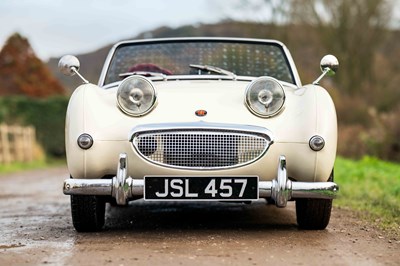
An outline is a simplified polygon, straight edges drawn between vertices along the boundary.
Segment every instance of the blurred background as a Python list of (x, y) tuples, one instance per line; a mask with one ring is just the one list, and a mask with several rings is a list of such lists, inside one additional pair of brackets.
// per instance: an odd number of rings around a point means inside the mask
[[(215, 36), (277, 39), (285, 43), (291, 52), (301, 76), (303, 84), (311, 83), (320, 74), (319, 63), (322, 56), (329, 53), (337, 56), (341, 67), (335, 77), (323, 79), (322, 84), (332, 96), (336, 105), (339, 125), (339, 141), (338, 152), (341, 156), (358, 159), (366, 155), (400, 163), (400, 0), (285, 0), (202, 0), (192, 1), (174, 0), (122, 1), (36, 0), (1, 0), (0, 5), (0, 98), (0, 163), (9, 163), (13, 161), (42, 160), (49, 158), (63, 158), (65, 152), (64, 143), (64, 119), (69, 96), (80, 83), (78, 78), (64, 77), (56, 70), (59, 57), (66, 54), (74, 54), (80, 58), (82, 75), (93, 83), (97, 83), (104, 60), (112, 44), (120, 40), (150, 38), (194, 36)], [(37, 141), (32, 147), (32, 139)]]

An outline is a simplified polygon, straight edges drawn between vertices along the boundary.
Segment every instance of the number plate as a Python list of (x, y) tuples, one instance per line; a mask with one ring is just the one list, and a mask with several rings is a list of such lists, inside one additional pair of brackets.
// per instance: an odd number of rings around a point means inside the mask
[(165, 176), (145, 176), (144, 181), (145, 185), (144, 190), (144, 200), (166, 200), (205, 201), (231, 201), (254, 200), (258, 199), (258, 176), (248, 176), (244, 177), (240, 176), (227, 176), (209, 177), (197, 176), (187, 177)]

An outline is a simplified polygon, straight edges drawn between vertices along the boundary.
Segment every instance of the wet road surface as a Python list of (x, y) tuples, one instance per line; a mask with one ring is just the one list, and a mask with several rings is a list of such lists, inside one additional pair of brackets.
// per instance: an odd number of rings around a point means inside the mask
[(62, 194), (62, 181), (69, 176), (65, 167), (0, 176), (0, 265), (205, 265), (354, 265), (400, 265), (400, 241), (381, 232), (359, 220), (350, 211), (334, 209), (332, 215), (331, 222), (325, 231), (308, 231), (298, 230), (296, 226), (294, 204), (290, 203), (286, 209), (278, 209), (262, 201), (249, 205), (222, 203), (145, 203), (141, 201), (132, 202), (126, 207), (107, 207), (105, 231), (97, 233), (78, 233), (73, 229), (70, 214), (69, 197)]

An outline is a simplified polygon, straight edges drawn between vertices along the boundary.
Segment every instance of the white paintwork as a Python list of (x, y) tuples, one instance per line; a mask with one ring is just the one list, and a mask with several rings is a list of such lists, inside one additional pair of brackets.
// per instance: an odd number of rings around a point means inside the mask
[[(326, 181), (332, 171), (336, 154), (337, 136), (337, 124), (335, 108), (331, 98), (324, 88), (314, 85), (308, 85), (298, 89), (293, 86), (285, 86), (286, 100), (284, 110), (273, 118), (261, 118), (254, 115), (245, 107), (244, 95), (247, 81), (214, 80), (182, 80), (180, 81), (154, 81), (158, 96), (157, 106), (148, 114), (142, 117), (131, 117), (125, 114), (116, 106), (116, 87), (106, 90), (92, 84), (86, 84), (78, 87), (72, 96), (67, 110), (66, 129), (66, 144), (68, 168), (73, 178), (101, 178), (105, 175), (115, 175), (119, 154), (123, 152), (127, 154), (129, 159), (129, 175), (133, 178), (141, 178), (145, 175), (258, 175), (262, 181), (275, 179), (280, 154), (286, 156), (288, 176), (298, 181)], [(140, 124), (192, 122), (198, 121), (220, 123), (254, 125), (265, 127), (274, 133), (275, 141), (263, 158), (249, 165), (232, 169), (208, 171), (199, 170), (195, 171), (176, 169), (155, 165), (138, 156), (129, 140), (129, 134), (132, 128)], [(76, 140), (81, 133), (89, 133), (94, 138), (94, 145), (86, 152), (78, 147)], [(308, 142), (313, 135), (320, 135), (326, 140), (323, 151), (315, 152), (310, 149)], [(207, 116), (200, 118), (195, 115), (197, 109), (207, 110)]]

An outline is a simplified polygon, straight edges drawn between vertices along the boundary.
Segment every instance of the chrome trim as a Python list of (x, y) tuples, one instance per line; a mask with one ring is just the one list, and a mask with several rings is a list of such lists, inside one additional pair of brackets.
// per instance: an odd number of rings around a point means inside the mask
[[(92, 136), (86, 133), (84, 133), (80, 135), (77, 140), (77, 143), (80, 148), (84, 150), (90, 149), (93, 145), (94, 142)], [(88, 139), (88, 143), (87, 145), (83, 145), (82, 142), (82, 138), (86, 138)]]
[(73, 178), (64, 180), (63, 193), (67, 195), (112, 195), (112, 179), (71, 179)]
[[(217, 81), (224, 80), (229, 80), (229, 81), (233, 80), (230, 76), (220, 75), (169, 75), (164, 78), (154, 76), (152, 77), (145, 77), (148, 79), (152, 81), (152, 82), (157, 81), (177, 81), (186, 80), (184, 81), (191, 80), (219, 80)], [(102, 88), (105, 89), (109, 89), (114, 87), (118, 87), (123, 80), (121, 81), (117, 81), (103, 86)], [(257, 77), (238, 76), (236, 80), (233, 81), (251, 81), (257, 78)], [(286, 83), (292, 86), (296, 86), (290, 83)]]
[(281, 155), (279, 159), (277, 178), (271, 181), (263, 181), (259, 182), (260, 197), (271, 198), (275, 201), (276, 206), (281, 208), (286, 207), (288, 201), (292, 199), (304, 198), (327, 199), (335, 199), (340, 187), (336, 183), (332, 182), (297, 182), (289, 180), (287, 176), (286, 163), (285, 156)]
[(311, 83), (314, 85), (319, 85), (319, 82), (332, 70), (328, 67), (326, 68), (322, 71), (322, 73), (316, 80)]
[[(309, 147), (314, 151), (321, 151), (325, 146), (325, 141), (323, 137), (318, 135), (314, 135), (314, 136), (310, 138), (309, 143)], [(322, 146), (319, 147), (315, 145), (316, 140), (317, 141), (321, 141), (319, 142), (322, 143)]]
[(335, 56), (331, 55), (326, 55), (321, 59), (320, 64), (320, 68), (322, 72), (322, 74), (311, 84), (315, 85), (319, 85), (319, 83), (327, 74), (327, 76), (331, 76), (335, 75), (338, 70), (339, 66), (339, 62), (337, 58)]
[(58, 67), (60, 72), (65, 75), (68, 76), (72, 76), (76, 74), (75, 70), (76, 71), (79, 71), (80, 67), (80, 63), (77, 57), (76, 57), (72, 55), (65, 55), (61, 57), (58, 63)]
[(151, 77), (160, 77), (163, 79), (161, 80), (166, 80), (167, 75), (166, 75), (162, 73), (146, 71), (137, 71), (133, 72), (128, 72), (119, 74), (119, 77), (123, 78), (127, 78), (131, 76), (142, 76), (147, 77), (148, 74)]
[(284, 156), (280, 156), (278, 166), (277, 177), (276, 179), (272, 181), (271, 188), (271, 195), (272, 199), (274, 199), (277, 207), (286, 207), (287, 203), (287, 202), (291, 197), (292, 181), (288, 180), (286, 168), (286, 159)]
[(104, 86), (105, 77), (116, 49), (122, 45), (140, 43), (152, 43), (161, 42), (184, 41), (224, 41), (249, 42), (256, 43), (273, 44), (278, 45), (282, 48), (287, 61), (294, 80), (295, 84), (298, 88), (302, 87), (301, 80), (293, 59), (290, 52), (286, 46), (281, 42), (276, 40), (268, 39), (241, 38), (202, 37), (187, 37), (183, 38), (157, 38), (153, 39), (133, 40), (129, 40), (116, 43), (110, 50), (107, 56), (100, 75), (98, 83), (99, 88)]
[[(152, 81), (145, 77), (143, 76), (135, 75), (129, 77), (125, 79), (120, 83), (119, 84), (117, 90), (116, 99), (118, 108), (125, 114), (134, 117), (139, 117), (144, 116), (151, 112), (157, 106), (158, 102), (157, 91)], [(133, 79), (140, 79), (148, 83), (149, 84), (153, 91), (153, 101), (151, 102), (151, 106), (145, 111), (141, 113), (134, 113), (123, 105), (120, 101), (119, 98), (120, 93), (120, 89), (124, 84), (125, 86), (124, 82), (131, 82), (129, 81)]]
[[(108, 196), (114, 197), (119, 205), (126, 205), (128, 200), (138, 197), (143, 197), (144, 193), (144, 179), (134, 179), (127, 175), (127, 157), (125, 153), (120, 154), (117, 172), (117, 175), (111, 179), (67, 179), (64, 181), (63, 192), (66, 195), (85, 195)], [(284, 156), (280, 156), (278, 166), (277, 177), (271, 181), (259, 181), (259, 198), (271, 198), (275, 200), (277, 207), (285, 207), (288, 200), (302, 198), (333, 199), (337, 196), (339, 189), (338, 185), (333, 182), (296, 182), (287, 179), (286, 160)]]
[[(225, 80), (232, 81), (232, 78), (228, 76), (218, 75), (168, 75), (165, 80), (159, 77), (145, 77), (148, 79), (152, 81), (152, 82), (156, 81), (186, 81), (207, 80)], [(237, 76), (237, 79), (233, 81), (251, 82), (259, 77), (240, 76)], [(108, 89), (118, 87), (119, 85), (122, 81), (118, 81), (103, 86), (102, 88), (104, 89)], [(299, 89), (294, 84), (279, 80), (279, 82), (283, 84), (284, 87), (289, 87), (293, 89)]]
[(83, 83), (88, 84), (89, 82), (79, 73), (80, 63), (78, 59), (75, 56), (71, 55), (65, 55), (59, 60), (58, 67), (62, 74), (69, 76), (72, 76), (76, 74), (83, 82)]
[(188, 130), (213, 130), (217, 131), (222, 129), (223, 130), (234, 131), (248, 133), (255, 133), (263, 136), (267, 135), (271, 144), (274, 142), (274, 137), (272, 132), (264, 127), (248, 125), (236, 124), (214, 123), (200, 121), (198, 122), (176, 123), (166, 123), (146, 124), (140, 125), (133, 128), (130, 133), (129, 138), (131, 142), (135, 134), (141, 133), (159, 131), (165, 131)]
[(127, 201), (127, 199), (132, 197), (132, 193), (131, 193), (130, 189), (129, 189), (132, 183), (132, 178), (128, 177), (127, 168), (127, 156), (125, 153), (121, 153), (119, 156), (118, 166), (117, 170), (117, 174), (112, 180), (112, 185), (113, 183), (112, 190), (112, 195), (116, 200), (117, 204), (122, 205), (126, 205)]
[(292, 182), (292, 199), (305, 198), (331, 199), (335, 199), (339, 191), (339, 187), (336, 183), (332, 182)]
[[(285, 108), (286, 100), (286, 95), (285, 90), (283, 86), (280, 81), (274, 78), (266, 76), (265, 76), (254, 79), (250, 84), (247, 85), (245, 92), (245, 104), (249, 111), (253, 114), (259, 117), (264, 118), (269, 118), (277, 115), (282, 112)], [(267, 115), (263, 115), (257, 112), (252, 108), (249, 100), (247, 96), (247, 94), (250, 88), (260, 79), (268, 79), (278, 83), (281, 88), (283, 92), (283, 103), (281, 107), (275, 112), (271, 114)]]
[[(154, 124), (140, 125), (132, 129), (131, 133), (129, 138), (136, 151), (141, 157), (150, 162), (165, 167), (179, 169), (206, 170), (229, 169), (235, 168), (250, 164), (258, 160), (268, 151), (269, 147), (273, 144), (274, 140), (272, 132), (265, 128), (261, 127), (245, 125), (211, 123), (200, 121), (201, 122), (185, 123), (176, 123)], [(209, 167), (183, 166), (177, 165), (173, 165), (153, 160), (147, 156), (141, 153), (134, 140), (136, 136), (142, 134), (160, 133), (165, 133), (165, 134), (177, 132), (182, 133), (186, 132), (189, 134), (196, 131), (199, 135), (214, 131), (217, 133), (231, 133), (240, 136), (240, 134), (254, 136), (264, 139), (266, 141), (264, 149), (257, 157), (247, 161), (232, 165)]]

